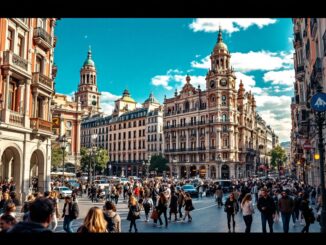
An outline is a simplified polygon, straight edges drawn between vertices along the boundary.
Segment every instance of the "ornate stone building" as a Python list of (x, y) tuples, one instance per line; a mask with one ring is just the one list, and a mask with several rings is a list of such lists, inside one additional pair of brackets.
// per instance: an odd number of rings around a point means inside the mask
[(75, 94), (75, 102), (81, 102), (81, 107), (84, 112), (85, 116), (90, 116), (99, 113), (100, 107), (100, 97), (101, 93), (98, 92), (97, 81), (97, 74), (94, 61), (92, 59), (92, 54), (91, 49), (89, 49), (87, 57), (80, 71), (80, 82), (78, 87), (78, 91)]
[[(320, 181), (320, 177), (319, 160), (314, 159), (314, 153), (318, 153), (318, 139), (315, 116), (313, 111), (310, 106), (310, 99), (317, 91), (318, 85), (322, 86), (323, 93), (325, 92), (326, 82), (326, 18), (293, 18), (293, 28), (294, 36), (293, 45), (295, 50), (294, 57), (295, 78), (294, 89), (294, 95), (291, 106), (292, 119), (291, 142), (291, 158), (292, 168), (300, 179), (305, 181), (310, 184), (319, 185)], [(311, 145), (311, 149), (304, 148), (304, 144)]]
[(0, 181), (9, 180), (13, 180), (16, 184), (16, 190), (19, 198), (24, 199), (31, 189), (32, 178), (38, 178), (38, 190), (41, 191), (49, 190), (50, 186), (51, 151), (52, 119), (50, 108), (53, 92), (54, 94), (54, 78), (56, 69), (53, 64), (54, 52), (56, 41), (54, 34), (56, 19), (52, 18), (0, 18), (0, 25), (0, 137)]
[[(106, 116), (100, 115), (88, 118), (83, 120), (81, 130), (81, 140), (82, 146), (89, 147), (93, 145), (107, 149), (110, 156), (111, 174), (120, 176), (141, 175), (145, 174), (146, 164), (152, 155), (156, 154), (163, 153), (163, 139), (162, 134), (163, 112), (162, 107), (157, 101), (151, 93), (149, 97), (143, 104), (141, 108), (136, 107), (137, 103), (130, 95), (129, 91), (125, 90), (121, 98), (115, 101), (115, 107), (112, 115)], [(95, 141), (92, 141), (92, 135), (97, 135)]]
[(65, 135), (68, 142), (66, 150), (67, 154), (65, 158), (65, 172), (76, 172), (80, 165), (80, 157), (81, 121), (83, 113), (80, 103), (76, 102), (69, 101), (66, 95), (59, 94), (55, 94), (53, 97), (51, 109), (52, 112), (53, 126), (52, 130), (54, 135), (53, 139), (52, 144), (59, 144), (58, 139), (64, 135)]
[(245, 91), (242, 80), (237, 90), (236, 79), (230, 62), (231, 56), (226, 45), (223, 41), (221, 31), (219, 31), (217, 42), (210, 57), (211, 65), (206, 76), (206, 89), (192, 87), (190, 75), (186, 77), (186, 82), (181, 91), (175, 92), (175, 96), (164, 100), (164, 124), (165, 156), (169, 161), (170, 173), (182, 177), (192, 177), (196, 176), (212, 178), (221, 178), (226, 179), (253, 175), (257, 167), (257, 143), (261, 143), (266, 148), (266, 142), (257, 141), (256, 106), (255, 97), (249, 92)]

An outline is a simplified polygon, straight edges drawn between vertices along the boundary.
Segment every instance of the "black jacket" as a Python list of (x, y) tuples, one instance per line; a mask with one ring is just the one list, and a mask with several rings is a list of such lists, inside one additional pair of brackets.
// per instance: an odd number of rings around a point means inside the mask
[[(273, 215), (275, 213), (276, 209), (274, 200), (269, 196), (266, 197), (268, 198), (260, 197), (258, 200), (257, 207), (262, 214), (267, 215)], [(266, 207), (266, 209), (264, 210), (261, 208)]]
[(9, 230), (8, 229), (8, 233), (53, 233), (52, 231), (48, 229), (43, 227), (41, 224), (32, 222), (19, 222), (19, 223), (14, 226), (14, 227)]

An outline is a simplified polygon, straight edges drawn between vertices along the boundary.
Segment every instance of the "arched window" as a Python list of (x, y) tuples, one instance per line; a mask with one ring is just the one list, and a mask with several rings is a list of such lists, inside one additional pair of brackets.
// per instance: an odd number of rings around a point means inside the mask
[(222, 98), (222, 105), (225, 106), (227, 105), (227, 96), (226, 95), (222, 95), (221, 100)]
[(227, 120), (227, 116), (228, 115), (224, 114), (222, 116), (222, 122), (226, 122)]

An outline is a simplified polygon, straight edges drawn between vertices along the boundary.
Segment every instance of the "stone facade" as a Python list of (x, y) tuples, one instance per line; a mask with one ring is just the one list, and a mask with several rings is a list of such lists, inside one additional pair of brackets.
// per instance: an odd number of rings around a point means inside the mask
[(56, 68), (53, 64), (54, 50), (56, 39), (54, 35), (54, 31), (56, 19), (50, 18), (0, 18), (0, 66), (1, 70), (0, 77), (0, 181), (9, 180), (13, 180), (16, 184), (16, 190), (19, 198), (23, 199), (31, 192), (32, 186), (32, 178), (38, 178), (38, 190), (41, 191), (49, 190), (50, 186), (51, 151), (52, 119), (50, 108), (53, 92), (54, 94), (54, 80), (56, 73)]
[(226, 45), (223, 41), (220, 30), (217, 42), (210, 57), (211, 66), (206, 75), (206, 91), (192, 86), (190, 76), (187, 75), (185, 84), (180, 92), (176, 91), (175, 96), (164, 100), (164, 153), (169, 162), (170, 174), (180, 177), (191, 177), (198, 176), (204, 178), (219, 178), (226, 179), (244, 177), (254, 174), (259, 163), (257, 159), (259, 146), (260, 144), (265, 155), (267, 147), (267, 126), (257, 121), (256, 102), (253, 94), (245, 91), (242, 80), (237, 90), (235, 74), (230, 62), (231, 56)]
[[(294, 95), (291, 106), (292, 121), (291, 140), (291, 159), (292, 169), (301, 180), (305, 180), (308, 184), (319, 185), (320, 181), (320, 177), (319, 160), (314, 160), (314, 153), (318, 153), (318, 138), (316, 124), (316, 119), (313, 111), (310, 106), (310, 99), (317, 91), (318, 85), (322, 86), (323, 92), (325, 92), (326, 82), (326, 60), (325, 56), (326, 52), (326, 18), (293, 18), (293, 28), (294, 36), (293, 45), (295, 50), (294, 57), (295, 78), (294, 89)], [(312, 149), (304, 149), (304, 144), (310, 144)], [(325, 136), (325, 132), (322, 134)]]

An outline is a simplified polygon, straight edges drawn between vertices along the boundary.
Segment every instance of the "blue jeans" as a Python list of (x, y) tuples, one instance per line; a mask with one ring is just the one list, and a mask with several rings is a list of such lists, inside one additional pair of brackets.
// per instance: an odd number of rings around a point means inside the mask
[(288, 233), (289, 229), (289, 225), (291, 216), (291, 213), (281, 213), (282, 221), (283, 225), (283, 229), (284, 233)]
[(271, 215), (266, 215), (262, 213), (261, 212), (261, 217), (262, 225), (263, 233), (266, 233), (266, 223), (267, 221), (269, 226), (270, 232), (271, 233), (273, 233), (273, 216)]
[(67, 233), (73, 233), (72, 226), (72, 221), (73, 221), (69, 216), (65, 215), (64, 217), (63, 228)]

